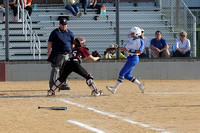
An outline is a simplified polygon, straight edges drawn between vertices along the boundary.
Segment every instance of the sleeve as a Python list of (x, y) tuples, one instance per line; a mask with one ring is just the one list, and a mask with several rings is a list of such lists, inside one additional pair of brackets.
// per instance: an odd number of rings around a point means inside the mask
[(176, 39), (175, 44), (175, 49), (179, 48), (179, 39)]
[(143, 51), (144, 47), (144, 42), (141, 38), (140, 41), (141, 44), (139, 48), (140, 51)]
[(183, 51), (186, 52), (189, 50), (190, 50), (191, 46), (190, 45), (190, 41), (191, 40), (187, 39), (186, 49)]
[(131, 41), (131, 38), (125, 45), (126, 46), (124, 46), (127, 50)]
[(167, 42), (164, 38), (162, 42), (163, 44), (163, 48), (166, 44), (167, 46)]
[(191, 48), (190, 41), (188, 38), (188, 42), (187, 47), (189, 51)]
[(151, 39), (150, 44), (151, 45), (155, 44), (154, 43), (154, 39)]
[(48, 42), (53, 42), (55, 33), (56, 32), (52, 31), (49, 37)]
[(85, 58), (91, 55), (88, 49), (83, 48), (82, 53), (84, 58)]
[(71, 46), (74, 42), (74, 35), (71, 31)]

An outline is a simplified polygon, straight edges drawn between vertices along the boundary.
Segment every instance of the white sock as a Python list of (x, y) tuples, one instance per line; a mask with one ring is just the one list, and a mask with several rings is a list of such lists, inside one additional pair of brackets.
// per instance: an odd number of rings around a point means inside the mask
[(139, 87), (140, 83), (136, 78), (134, 82), (135, 82)]
[(112, 88), (117, 89), (121, 84), (121, 82), (117, 81), (114, 87)]

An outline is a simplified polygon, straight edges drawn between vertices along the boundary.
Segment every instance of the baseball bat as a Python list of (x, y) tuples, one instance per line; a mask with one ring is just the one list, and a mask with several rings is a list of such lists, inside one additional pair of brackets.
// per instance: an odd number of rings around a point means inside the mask
[(56, 106), (50, 107), (42, 107), (38, 106), (38, 109), (44, 108), (54, 110), (67, 110), (67, 107), (54, 107)]

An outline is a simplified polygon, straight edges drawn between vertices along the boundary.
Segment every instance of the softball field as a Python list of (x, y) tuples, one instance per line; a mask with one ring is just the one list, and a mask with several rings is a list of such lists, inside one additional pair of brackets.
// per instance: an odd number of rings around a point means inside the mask
[[(56, 97), (47, 97), (46, 93), (48, 89), (48, 81), (13, 82), (0, 82), (0, 132), (3, 133), (78, 133), (88, 133), (92, 132), (101, 133), (157, 133), (161, 132), (166, 133), (200, 133), (200, 80), (144, 80), (146, 89), (144, 94), (142, 94), (137, 86), (133, 83), (126, 81), (120, 86), (116, 94), (110, 93), (105, 87), (108, 85), (114, 85), (116, 80), (97, 80), (95, 81), (98, 88), (103, 90), (103, 95), (99, 97), (94, 97), (90, 96), (91, 91), (84, 81), (86, 80), (69, 80), (69, 85), (72, 90), (62, 90), (56, 93)], [(38, 106), (44, 107), (61, 106), (67, 107), (67, 110), (38, 109)]]

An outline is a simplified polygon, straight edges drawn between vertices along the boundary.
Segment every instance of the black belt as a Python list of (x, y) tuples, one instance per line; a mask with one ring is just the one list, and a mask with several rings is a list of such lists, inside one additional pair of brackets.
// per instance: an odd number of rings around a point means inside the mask
[(68, 52), (60, 52), (57, 54), (65, 54), (65, 55), (70, 53)]

